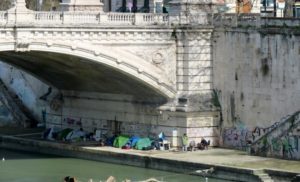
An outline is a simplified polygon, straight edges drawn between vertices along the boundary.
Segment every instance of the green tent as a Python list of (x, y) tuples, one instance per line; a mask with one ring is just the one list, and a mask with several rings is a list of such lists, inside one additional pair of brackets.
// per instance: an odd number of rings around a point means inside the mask
[(130, 137), (124, 136), (119, 136), (115, 138), (113, 145), (115, 147), (120, 148), (126, 144), (128, 142), (129, 138)]
[(60, 140), (65, 139), (68, 134), (72, 131), (73, 131), (73, 129), (67, 128), (63, 130), (58, 133), (57, 139)]
[(145, 147), (147, 147), (151, 146), (151, 140), (148, 138), (142, 138), (138, 140), (135, 146), (135, 149), (141, 150)]

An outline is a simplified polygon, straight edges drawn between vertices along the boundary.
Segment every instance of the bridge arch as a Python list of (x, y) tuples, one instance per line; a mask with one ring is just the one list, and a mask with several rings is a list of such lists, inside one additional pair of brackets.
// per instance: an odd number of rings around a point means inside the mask
[[(44, 59), (46, 54), (52, 54), (61, 56), (64, 58), (71, 56), (74, 58), (82, 59), (93, 67), (94, 65), (103, 66), (110, 69), (113, 73), (119, 73), (127, 77), (131, 79), (135, 82), (145, 86), (145, 88), (151, 90), (155, 93), (168, 99), (174, 98), (175, 94), (174, 86), (163, 76), (163, 70), (162, 70), (132, 54), (120, 51), (113, 48), (97, 45), (98, 46), (84, 45), (77, 45), (69, 43), (49, 42), (45, 42), (35, 41), (29, 42), (17, 40), (18, 41), (4, 42), (0, 43), (0, 59), (2, 59), (8, 63), (12, 63), (17, 66), (21, 62), (12, 61), (16, 58), (21, 59), (28, 59), (36, 54)], [(22, 67), (25, 71), (26, 68)]]

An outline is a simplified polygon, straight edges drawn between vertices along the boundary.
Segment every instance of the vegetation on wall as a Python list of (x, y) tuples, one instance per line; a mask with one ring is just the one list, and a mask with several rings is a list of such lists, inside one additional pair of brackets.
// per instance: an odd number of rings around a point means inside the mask
[(217, 90), (215, 89), (213, 89), (212, 94), (212, 104), (216, 107), (220, 108), (221, 106), (219, 99), (219, 95)]
[(265, 58), (263, 59), (262, 60), (261, 65), (261, 69), (263, 76), (264, 76), (268, 75), (270, 67), (269, 69), (268, 60), (269, 59)]

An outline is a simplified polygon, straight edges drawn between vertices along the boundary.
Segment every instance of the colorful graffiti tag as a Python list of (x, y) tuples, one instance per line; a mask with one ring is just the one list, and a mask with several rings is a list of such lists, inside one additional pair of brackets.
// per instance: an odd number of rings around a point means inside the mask
[(245, 149), (251, 140), (251, 133), (249, 130), (241, 128), (228, 128), (224, 130), (223, 135), (223, 145), (227, 147), (231, 147), (241, 149)]
[(249, 144), (261, 137), (266, 133), (272, 130), (277, 127), (280, 123), (284, 121), (285, 118), (284, 118), (279, 122), (275, 122), (275, 123), (268, 127), (256, 127), (253, 129), (249, 129), (245, 126), (243, 124), (239, 124), (238, 126), (231, 128), (225, 128), (223, 131), (223, 145), (227, 147), (231, 147), (235, 148), (244, 149)]
[(283, 158), (288, 159), (300, 159), (300, 130), (300, 124), (298, 115), (294, 115), (297, 117), (292, 116), (284, 118), (279, 122), (275, 123), (269, 127), (264, 128), (260, 127), (256, 127), (251, 130), (246, 127), (242, 125), (237, 126), (232, 128), (227, 128), (223, 130), (223, 145), (226, 147), (235, 148), (243, 150), (249, 149), (249, 146), (251, 146), (251, 151), (256, 154), (266, 156)]

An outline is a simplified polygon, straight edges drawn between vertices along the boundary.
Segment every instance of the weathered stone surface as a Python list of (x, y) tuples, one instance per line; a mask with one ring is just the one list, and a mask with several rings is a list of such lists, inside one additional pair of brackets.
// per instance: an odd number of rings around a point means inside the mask
[[(198, 25), (206, 24), (207, 16), (201, 16), (198, 23), (194, 18), (199, 16), (189, 17), (183, 21), (190, 21), (195, 28), (187, 29), (182, 25), (175, 26), (167, 14), (118, 13), (90, 12), (82, 12), (92, 7), (88, 6), (95, 2), (98, 9), (101, 5), (100, 1), (71, 1), (66, 5), (74, 12), (36, 12), (26, 9), (24, 0), (19, 0), (16, 7), (0, 16), (0, 25), (4, 25), (0, 32), (0, 59), (8, 64), (14, 65), (41, 80), (41, 82), (32, 78), (14, 76), (20, 74), (28, 75), (2, 63), (3, 69), (8, 75), (1, 75), (5, 80), (5, 84), (13, 90), (22, 98), (39, 121), (45, 123), (47, 127), (77, 128), (82, 127), (90, 132), (96, 128), (108, 134), (121, 133), (132, 135), (149, 136), (155, 136), (164, 131), (174, 146), (180, 145), (179, 139), (183, 133), (193, 133), (194, 140), (199, 140), (201, 136), (211, 137), (213, 145), (217, 145), (218, 141), (215, 126), (208, 124), (215, 113), (211, 111), (210, 96), (212, 88), (211, 43), (212, 29)], [(11, 77), (15, 77), (15, 82), (23, 83), (21, 87), (15, 87), (11, 82)], [(187, 122), (192, 119), (197, 123), (194, 127), (188, 127)], [(196, 9), (192, 7), (192, 12), (196, 14), (200, 7), (198, 3)], [(200, 111), (207, 111), (203, 119)], [(114, 6), (120, 6), (121, 1), (115, 2)], [(189, 112), (196, 112), (195, 116)], [(178, 131), (175, 137), (174, 131)]]

